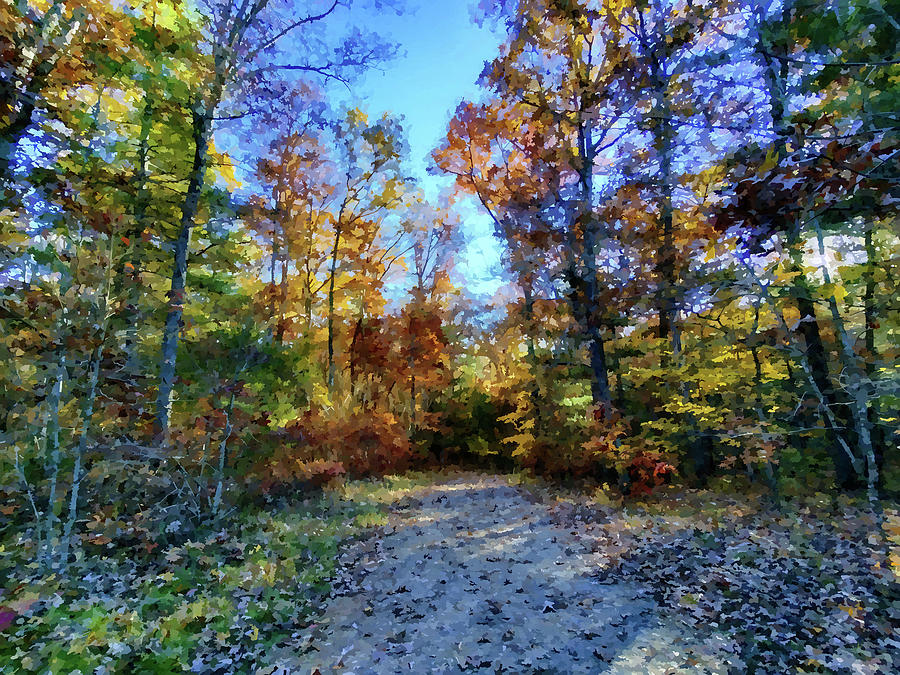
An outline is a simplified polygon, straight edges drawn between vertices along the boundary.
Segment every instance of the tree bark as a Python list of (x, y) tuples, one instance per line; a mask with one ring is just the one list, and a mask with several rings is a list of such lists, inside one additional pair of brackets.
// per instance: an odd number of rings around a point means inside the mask
[(225, 469), (227, 461), (227, 444), (233, 431), (232, 417), (235, 398), (235, 393), (234, 389), (237, 385), (235, 377), (228, 405), (225, 412), (225, 427), (223, 437), (220, 443), (217, 473), (217, 483), (211, 509), (214, 517), (219, 517), (222, 502), (224, 478)]
[(335, 379), (334, 342), (334, 307), (335, 281), (338, 253), (341, 235), (341, 225), (337, 223), (335, 231), (335, 239), (330, 270), (328, 298), (327, 341), (327, 382), (329, 392), (333, 391)]
[(673, 227), (674, 219), (674, 211), (672, 191), (672, 178), (673, 128), (670, 108), (664, 82), (660, 74), (655, 72), (654, 76), (657, 81), (660, 117), (656, 127), (656, 142), (659, 151), (661, 188), (659, 221), (661, 226), (661, 241), (657, 256), (657, 308), (659, 319), (657, 336), (660, 340), (672, 340), (671, 348), (673, 355), (680, 351), (680, 336), (674, 328), (677, 313), (676, 292), (676, 256)]
[(105, 337), (105, 329), (104, 335), (94, 353), (90, 365), (88, 390), (83, 404), (82, 415), (82, 426), (75, 452), (74, 464), (72, 472), (72, 485), (70, 489), (68, 512), (62, 535), (59, 556), (59, 562), (64, 566), (68, 563), (68, 559), (74, 525), (77, 518), (78, 503), (81, 483), (83, 477), (82, 466), (87, 447), (88, 438), (92, 423), (101, 362)]
[(53, 542), (58, 518), (57, 491), (61, 460), (59, 433), (60, 429), (59, 417), (63, 387), (68, 377), (65, 347), (61, 338), (56, 357), (56, 371), (47, 400), (47, 415), (45, 423), (45, 472), (49, 481), (49, 488), (44, 520), (39, 537), (42, 542), (42, 556), (45, 564), (49, 566), (53, 556)]
[[(15, 111), (8, 124), (0, 128), (0, 203), (6, 203), (5, 191), (12, 179), (12, 160), (18, 145), (24, 137), (32, 122), (38, 98), (55, 66), (80, 25), (80, 20), (73, 15), (71, 23), (65, 28), (51, 55), (34, 54), (37, 61), (31, 74), (23, 91), (16, 91), (12, 84), (3, 84), (2, 97), (7, 100), (10, 110)], [(32, 36), (34, 42), (33, 47), (53, 41), (53, 36), (44, 34), (47, 29), (56, 25), (55, 21), (63, 12), (63, 3), (59, 0), (54, 0), (41, 19), (36, 22), (37, 31)]]
[[(860, 364), (854, 349), (853, 341), (847, 330), (834, 294), (827, 298), (833, 325), (838, 338), (839, 354), (841, 358), (842, 374), (846, 381), (846, 385), (849, 413), (856, 436), (856, 448), (865, 462), (865, 476), (857, 475), (858, 479), (865, 478), (869, 499), (873, 504), (878, 498), (879, 471), (875, 457), (870, 422), (869, 395), (873, 387), (871, 381), (867, 379), (865, 370)], [(821, 228), (817, 222), (815, 228), (820, 254), (824, 261), (825, 253), (824, 238)], [(823, 277), (826, 284), (831, 284), (831, 277), (827, 266), (823, 262), (822, 269)]]
[[(788, 232), (788, 245), (791, 250), (792, 262), (792, 271), (800, 273), (791, 291), (801, 318), (797, 331), (802, 336), (809, 375), (821, 397), (820, 404), (834, 410), (840, 396), (833, 386), (826, 350), (821, 337), (820, 327), (810, 289), (802, 272), (802, 238), (801, 225), (799, 220), (792, 223), (778, 222), (776, 229)], [(774, 148), (779, 157), (786, 156), (788, 135), (787, 120), (786, 83), (789, 73), (787, 60), (774, 58), (777, 51), (785, 51), (784, 45), (770, 44), (763, 26), (765, 18), (761, 12), (757, 15), (759, 39), (756, 44), (756, 51), (764, 65), (763, 71), (768, 91), (772, 127), (776, 138)], [(834, 466), (837, 485), (844, 489), (857, 489), (860, 485), (844, 446), (853, 447), (849, 436), (841, 427), (849, 427), (846, 406), (841, 406), (842, 410), (832, 415), (823, 415), (829, 453)], [(785, 0), (782, 5), (780, 23), (786, 25), (790, 19), (793, 1)]]
[(188, 187), (182, 207), (179, 236), (174, 243), (174, 263), (168, 301), (169, 306), (163, 333), (157, 406), (157, 429), (165, 446), (169, 443), (171, 400), (175, 379), (177, 350), (182, 322), (185, 297), (188, 253), (191, 233), (205, 182), (205, 174), (207, 166), (213, 106), (203, 108), (196, 106), (193, 112), (193, 123), (194, 157)]
[(154, 110), (149, 93), (145, 93), (144, 105), (142, 110), (137, 159), (138, 170), (136, 175), (134, 221), (129, 238), (127, 257), (131, 268), (126, 280), (128, 301), (127, 308), (128, 314), (124, 346), (127, 370), (132, 375), (139, 373), (141, 368), (137, 351), (139, 331), (145, 317), (140, 305), (142, 293), (140, 269), (143, 262), (141, 254), (141, 246), (150, 200), (148, 187), (149, 173), (149, 138), (152, 125)]
[[(877, 368), (877, 360), (879, 356), (875, 346), (875, 334), (877, 325), (876, 316), (875, 296), (877, 283), (874, 276), (876, 251), (873, 240), (874, 221), (868, 219), (864, 236), (864, 246), (866, 254), (866, 264), (864, 272), (865, 288), (863, 297), (865, 329), (864, 335), (865, 361), (866, 376), (872, 381)], [(882, 478), (885, 452), (887, 448), (887, 440), (884, 428), (880, 423), (877, 397), (868, 408), (869, 422), (872, 432), (872, 440), (874, 456), (879, 478), (878, 488), (882, 488)]]
[(609, 383), (608, 367), (603, 336), (603, 324), (599, 302), (599, 284), (597, 258), (598, 226), (593, 207), (593, 186), (594, 152), (592, 135), (589, 123), (582, 121), (579, 127), (579, 152), (583, 162), (580, 168), (581, 198), (579, 225), (582, 229), (583, 242), (582, 251), (582, 263), (585, 270), (584, 319), (589, 344), (592, 404), (608, 412), (612, 410), (612, 400)]

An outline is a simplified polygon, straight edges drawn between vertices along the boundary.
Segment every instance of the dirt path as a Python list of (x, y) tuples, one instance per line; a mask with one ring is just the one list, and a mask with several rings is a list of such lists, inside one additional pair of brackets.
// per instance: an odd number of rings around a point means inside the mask
[(671, 656), (656, 664), (653, 650), (667, 650), (665, 632), (656, 624), (652, 602), (638, 597), (630, 584), (601, 585), (591, 577), (599, 562), (579, 533), (554, 526), (546, 506), (536, 502), (498, 476), (462, 476), (428, 488), (403, 508), (396, 508), (384, 537), (355, 547), (342, 558), (344, 573), (315, 629), (306, 638), (304, 647), (281, 672), (362, 673), (526, 672), (573, 673), (622, 672), (673, 672)]

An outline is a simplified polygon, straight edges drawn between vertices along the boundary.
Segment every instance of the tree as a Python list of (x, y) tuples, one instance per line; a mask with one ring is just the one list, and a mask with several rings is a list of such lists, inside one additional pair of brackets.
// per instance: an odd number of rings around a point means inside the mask
[[(335, 138), (338, 149), (338, 170), (343, 178), (340, 185), (340, 196), (332, 220), (333, 242), (331, 247), (327, 297), (327, 360), (326, 373), (329, 392), (334, 390), (336, 372), (335, 349), (335, 302), (339, 270), (338, 263), (343, 261), (345, 271), (366, 264), (365, 255), (380, 237), (382, 224), (391, 210), (402, 203), (404, 179), (400, 164), (405, 148), (402, 129), (397, 121), (387, 116), (369, 126), (365, 113), (352, 109), (335, 129)], [(363, 297), (360, 314), (365, 315), (367, 302)]]
[(335, 59), (319, 54), (307, 54), (311, 61), (285, 65), (272, 61), (281, 55), (276, 50), (285, 38), (319, 25), (335, 14), (339, 6), (336, 0), (300, 17), (291, 16), (273, 0), (255, 0), (239, 4), (215, 0), (209, 4), (207, 32), (209, 48), (207, 70), (201, 85), (192, 92), (188, 102), (192, 123), (193, 159), (181, 208), (180, 228), (173, 247), (173, 263), (168, 311), (163, 334), (156, 417), (158, 429), (165, 443), (169, 427), (169, 415), (175, 376), (175, 365), (185, 297), (189, 241), (206, 181), (210, 147), (220, 106), (227, 100), (240, 101), (238, 94), (249, 94), (261, 86), (272, 72), (283, 70), (311, 73), (344, 80), (354, 71), (377, 62), (390, 54), (376, 40), (373, 47), (361, 48), (362, 35), (344, 42)]

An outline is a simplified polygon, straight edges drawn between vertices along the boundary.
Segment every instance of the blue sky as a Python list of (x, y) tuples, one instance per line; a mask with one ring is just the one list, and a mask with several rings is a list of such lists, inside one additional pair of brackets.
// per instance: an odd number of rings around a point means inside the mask
[[(392, 13), (373, 15), (370, 27), (400, 45), (401, 57), (386, 65), (382, 71), (372, 71), (353, 87), (346, 102), (364, 108), (373, 116), (389, 111), (404, 117), (410, 145), (411, 168), (430, 198), (452, 183), (448, 178), (427, 175), (428, 155), (446, 133), (447, 124), (460, 100), (477, 99), (481, 94), (476, 82), (486, 61), (494, 58), (505, 35), (476, 25), (470, 15), (471, 0), (408, 0), (409, 11), (400, 16)], [(500, 283), (498, 273), (501, 245), (493, 236), (490, 222), (486, 215), (474, 208), (465, 210), (463, 221), (468, 244), (458, 263), (458, 272), (465, 277), (466, 290), (473, 294), (492, 294)]]
[[(493, 30), (489, 25), (480, 28), (469, 13), (473, 0), (405, 0), (406, 11), (399, 16), (393, 11), (378, 12), (357, 4), (347, 18), (399, 46), (400, 56), (377, 70), (371, 70), (347, 89), (333, 83), (326, 83), (328, 95), (333, 110), (359, 107), (368, 113), (371, 120), (386, 112), (403, 117), (410, 147), (409, 168), (429, 198), (434, 199), (454, 183), (449, 177), (429, 174), (430, 154), (446, 134), (447, 125), (461, 100), (477, 100), (483, 95), (476, 82), (485, 64), (496, 56), (506, 33)], [(456, 259), (456, 274), (469, 295), (484, 298), (493, 295), (503, 282), (500, 261), (502, 245), (494, 236), (490, 219), (475, 203), (460, 206), (466, 246)], [(218, 147), (239, 157), (248, 140), (232, 129), (217, 134)], [(249, 189), (255, 164), (251, 161), (238, 167), (239, 178)], [(347, 25), (334, 24), (329, 27), (337, 36)]]

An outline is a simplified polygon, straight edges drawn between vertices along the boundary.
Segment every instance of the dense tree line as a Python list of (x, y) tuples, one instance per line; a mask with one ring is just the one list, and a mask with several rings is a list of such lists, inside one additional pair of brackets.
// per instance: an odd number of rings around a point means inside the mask
[[(327, 89), (392, 56), (394, 48), (364, 31), (343, 31), (348, 8), (340, 2), (165, 0), (126, 3), (54, 0), (0, 5), (0, 143), (2, 326), (0, 491), (38, 558), (48, 566), (67, 564), (87, 516), (126, 494), (197, 523), (218, 519), (240, 495), (297, 491), (335, 475), (385, 473), (423, 462), (492, 461), (553, 474), (597, 477), (639, 494), (666, 480), (763, 482), (773, 494), (811, 482), (877, 495), (897, 469), (898, 56), (900, 7), (894, 2), (538, 0), (488, 4), (482, 18), (505, 25), (508, 38), (482, 75), (483, 98), (460, 104), (434, 157), (435, 170), (456, 177), (454, 194), (430, 202), (407, 172), (405, 132), (399, 119), (331, 108)], [(503, 244), (509, 282), (488, 309), (466, 296), (452, 262), (461, 248), (460, 200), (487, 211)]]
[[(517, 428), (514, 454), (545, 470), (564, 472), (604, 461), (652, 486), (672, 470), (698, 484), (727, 467), (744, 466), (751, 479), (759, 475), (777, 492), (780, 472), (792, 481), (832, 481), (845, 490), (866, 487), (874, 500), (896, 445), (897, 225), (897, 88), (888, 81), (897, 70), (897, 7), (890, 3), (724, 2), (624, 2), (510, 2), (488, 11), (509, 28), (509, 38), (481, 76), (485, 99), (461, 105), (434, 160), (483, 205), (507, 245), (508, 265), (518, 291), (503, 329), (525, 356), (510, 420)], [(586, 424), (573, 388), (579, 373), (588, 381), (594, 420)]]

